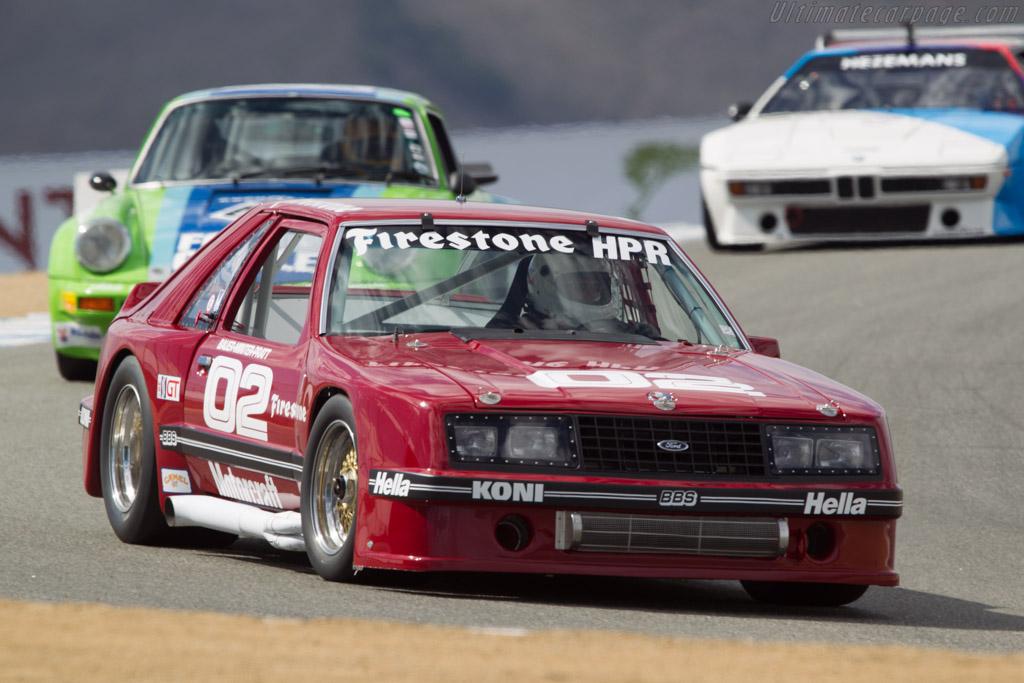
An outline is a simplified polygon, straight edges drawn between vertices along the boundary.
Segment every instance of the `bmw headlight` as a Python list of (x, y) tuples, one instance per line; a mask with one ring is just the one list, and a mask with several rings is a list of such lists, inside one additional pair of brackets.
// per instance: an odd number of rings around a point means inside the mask
[(446, 424), (449, 454), (453, 462), (465, 464), (506, 465), (545, 465), (555, 467), (575, 467), (577, 463), (576, 442), (572, 419), (564, 416), (528, 415), (465, 414), (447, 416)]
[(875, 430), (869, 427), (773, 425), (767, 428), (769, 462), (773, 473), (797, 475), (869, 475), (878, 474), (880, 470), (880, 458)]
[(112, 218), (95, 218), (87, 221), (79, 225), (74, 244), (75, 257), (83, 267), (95, 273), (106, 273), (114, 270), (124, 262), (131, 250), (131, 237), (126, 227)]

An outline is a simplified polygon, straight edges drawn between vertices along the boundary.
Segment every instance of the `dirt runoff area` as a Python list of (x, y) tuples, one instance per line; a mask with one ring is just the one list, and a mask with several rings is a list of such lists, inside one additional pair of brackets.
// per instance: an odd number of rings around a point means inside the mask
[(48, 308), (48, 287), (46, 273), (36, 271), (0, 275), (0, 318), (23, 316), (31, 313), (46, 312)]
[(0, 600), (0, 678), (6, 681), (102, 681), (233, 680), (258, 681), (304, 680), (449, 681), (615, 681), (816, 681), (1024, 681), (1024, 654), (978, 654), (888, 646), (882, 647), (707, 641), (599, 631), (532, 631), (471, 629), (338, 619), (287, 619), (65, 603), (31, 603)]

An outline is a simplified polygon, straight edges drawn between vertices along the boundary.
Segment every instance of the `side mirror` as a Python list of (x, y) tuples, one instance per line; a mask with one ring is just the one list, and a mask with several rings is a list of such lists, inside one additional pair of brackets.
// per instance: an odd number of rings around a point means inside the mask
[(768, 337), (748, 336), (750, 342), (754, 353), (775, 358), (781, 358), (779, 343), (777, 339)]
[(730, 119), (734, 121), (738, 121), (746, 117), (752, 107), (752, 103), (748, 102), (741, 102), (733, 104), (728, 107), (727, 112)]
[(99, 171), (92, 174), (89, 180), (89, 184), (92, 189), (101, 192), (111, 192), (117, 187), (117, 182), (111, 174), (105, 171)]
[(461, 167), (460, 169), (452, 172), (449, 176), (449, 186), (452, 192), (456, 195), (460, 195), (467, 196), (473, 193), (477, 187), (477, 183), (474, 176)]
[(467, 163), (462, 165), (462, 170), (472, 176), (477, 186), (481, 186), (497, 182), (499, 178), (489, 162), (478, 162), (476, 163)]

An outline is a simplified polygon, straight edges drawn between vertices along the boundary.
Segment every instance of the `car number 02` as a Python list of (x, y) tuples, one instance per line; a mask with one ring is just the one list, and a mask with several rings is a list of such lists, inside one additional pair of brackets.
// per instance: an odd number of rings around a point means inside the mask
[[(236, 433), (241, 436), (267, 441), (267, 421), (256, 417), (267, 411), (274, 372), (269, 367), (257, 364), (243, 365), (238, 359), (218, 355), (211, 363), (204, 395), (203, 414), (206, 425), (214, 429), (228, 433)], [(223, 406), (218, 408), (217, 399), (222, 381), (225, 385)], [(255, 393), (239, 396), (240, 389), (247, 390), (255, 389)]]

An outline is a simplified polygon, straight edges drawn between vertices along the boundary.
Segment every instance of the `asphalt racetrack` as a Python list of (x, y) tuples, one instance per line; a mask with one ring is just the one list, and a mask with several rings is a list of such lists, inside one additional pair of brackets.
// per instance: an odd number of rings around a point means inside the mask
[(3, 469), (0, 478), (0, 597), (50, 601), (77, 601), (288, 616), (332, 616), (517, 629), (600, 628), (697, 637), (922, 645), (977, 650), (1024, 650), (1024, 297), (1024, 242), (938, 246), (805, 249), (764, 254), (712, 255), (696, 242), (685, 245), (735, 311), (748, 333), (780, 337), (783, 355), (853, 386), (881, 402), (888, 411), (906, 502), (897, 537), (897, 567), (903, 579), (901, 588), (873, 589), (850, 608), (786, 610), (750, 602), (737, 583), (494, 575), (437, 575), (419, 581), (381, 574), (355, 585), (329, 584), (315, 575), (302, 555), (277, 552), (257, 542), (240, 542), (223, 551), (122, 545), (110, 531), (101, 502), (82, 491), (77, 403), (92, 387), (60, 380), (48, 345), (0, 348), (0, 436)]

